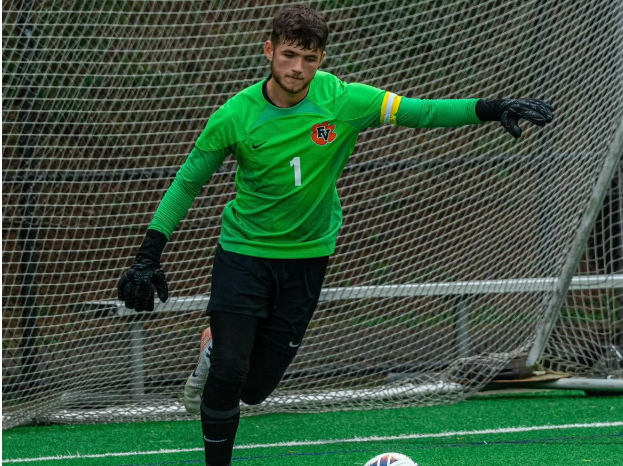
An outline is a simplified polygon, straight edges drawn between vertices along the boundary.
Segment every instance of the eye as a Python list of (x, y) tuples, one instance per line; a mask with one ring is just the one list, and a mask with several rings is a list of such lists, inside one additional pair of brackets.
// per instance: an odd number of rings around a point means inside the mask
[(312, 63), (316, 61), (315, 57), (308, 57), (307, 60), (307, 62)]

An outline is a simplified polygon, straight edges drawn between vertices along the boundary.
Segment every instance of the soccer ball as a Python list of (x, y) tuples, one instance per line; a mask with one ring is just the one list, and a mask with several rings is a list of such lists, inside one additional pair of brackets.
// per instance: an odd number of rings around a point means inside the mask
[(418, 466), (418, 464), (405, 455), (398, 453), (383, 453), (378, 455), (366, 462), (364, 466)]

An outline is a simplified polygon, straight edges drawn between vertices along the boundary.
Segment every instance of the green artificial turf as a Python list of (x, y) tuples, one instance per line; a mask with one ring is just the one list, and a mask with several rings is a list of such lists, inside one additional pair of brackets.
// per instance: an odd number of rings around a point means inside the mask
[[(241, 466), (270, 465), (361, 465), (372, 456), (385, 451), (397, 451), (413, 457), (421, 466), (466, 465), (619, 465), (623, 463), (623, 426), (543, 430), (527, 432), (487, 433), (480, 435), (456, 434), (449, 437), (376, 440), (367, 438), (525, 427), (623, 421), (623, 397), (589, 398), (581, 392), (548, 391), (526, 393), (479, 396), (454, 405), (316, 414), (277, 414), (243, 418), (239, 429), (233, 463)], [(25, 463), (40, 466), (64, 465), (87, 466), (154, 466), (203, 464), (200, 421), (169, 422), (33, 427), (16, 428), (3, 433), (3, 460), (65, 455), (89, 455), (116, 452), (144, 452), (168, 449), (175, 452), (96, 458), (77, 458)], [(312, 445), (274, 446), (281, 442), (305, 442), (320, 440), (338, 440), (334, 443)], [(260, 448), (244, 448), (245, 445), (266, 445)]]

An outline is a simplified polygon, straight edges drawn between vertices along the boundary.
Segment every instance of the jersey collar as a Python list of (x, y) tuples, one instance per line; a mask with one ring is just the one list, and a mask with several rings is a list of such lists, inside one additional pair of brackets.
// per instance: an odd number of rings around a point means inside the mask
[(300, 101), (293, 105), (289, 107), (280, 107), (275, 104), (270, 98), (267, 91), (267, 84), (268, 80), (272, 77), (272, 73), (269, 73), (269, 75), (264, 81), (262, 85), (262, 93), (264, 98), (268, 103), (277, 108), (284, 109), (290, 109), (301, 104), (305, 100), (306, 100), (309, 93), (311, 89), (312, 84), (315, 78), (311, 80), (308, 90), (307, 94)]

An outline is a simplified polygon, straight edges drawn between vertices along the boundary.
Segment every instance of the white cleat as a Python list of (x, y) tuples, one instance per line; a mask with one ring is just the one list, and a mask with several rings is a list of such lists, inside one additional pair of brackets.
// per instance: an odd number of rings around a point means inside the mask
[(187, 412), (193, 414), (198, 414), (200, 411), (201, 397), (208, 376), (210, 365), (210, 361), (212, 350), (212, 336), (210, 328), (208, 327), (201, 333), (201, 339), (199, 359), (196, 367), (187, 380), (184, 389), (183, 401)]

